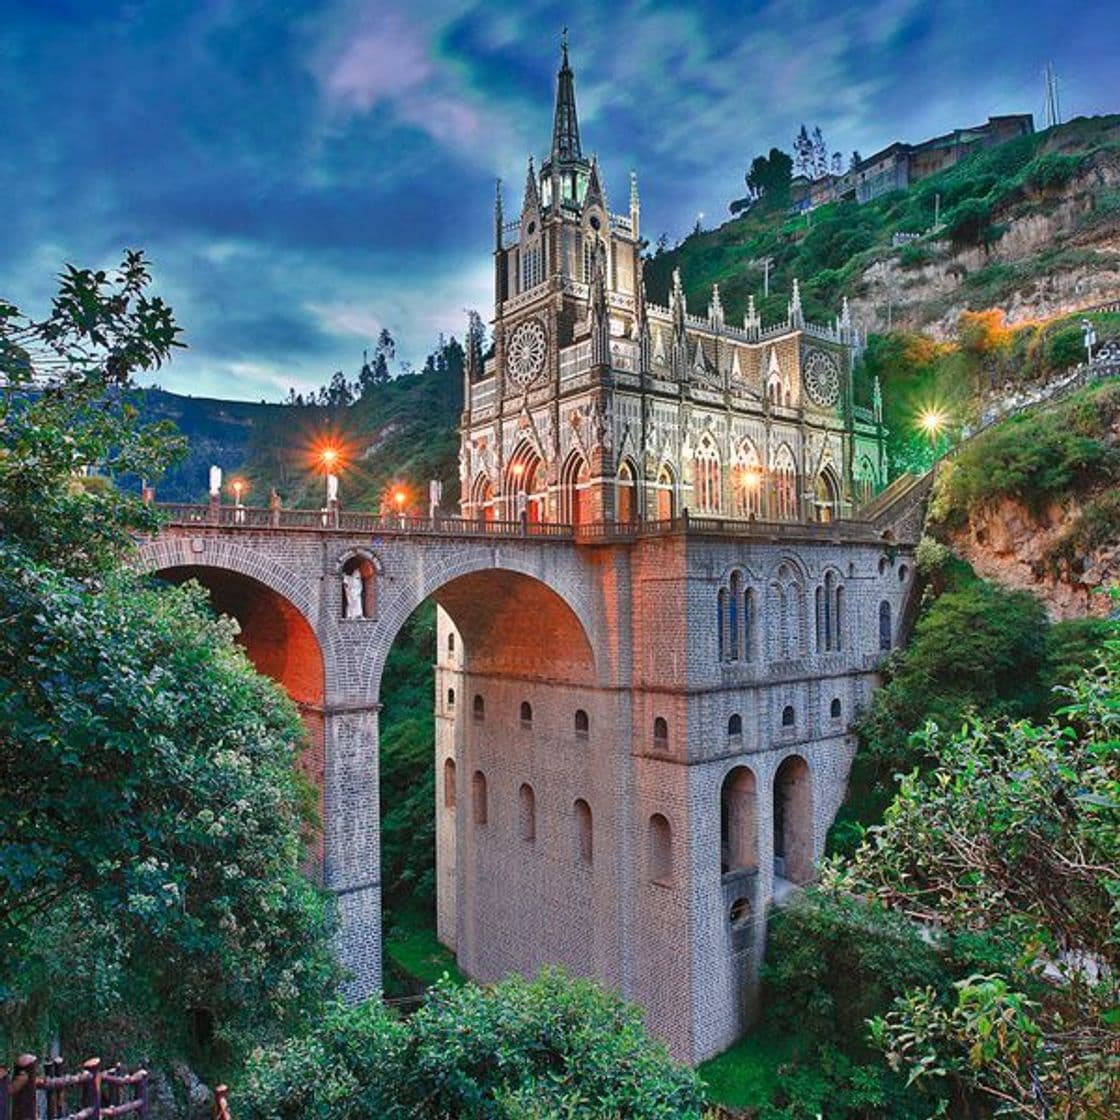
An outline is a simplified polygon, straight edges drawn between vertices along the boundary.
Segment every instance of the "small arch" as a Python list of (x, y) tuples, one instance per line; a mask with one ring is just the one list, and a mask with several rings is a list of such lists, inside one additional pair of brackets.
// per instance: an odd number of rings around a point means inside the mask
[(475, 825), (480, 827), (488, 825), (488, 805), (487, 782), (486, 778), (482, 771), (476, 769), (472, 778), (472, 797), (473, 817)]
[(898, 574), (898, 579), (900, 583), (904, 583), (909, 575), (909, 567), (905, 564), (899, 565)]
[(446, 706), (450, 709), (455, 707), (455, 692), (454, 688), (448, 688), (447, 693), (447, 699)]
[(653, 728), (653, 739), (654, 749), (660, 751), (668, 751), (669, 747), (669, 742), (668, 725), (665, 718), (659, 716), (655, 718)]
[(574, 840), (575, 856), (578, 863), (589, 866), (593, 863), (593, 832), (592, 813), (589, 805), (584, 799), (577, 799), (573, 804), (574, 826)]
[(345, 559), (341, 566), (341, 616), (345, 619), (354, 619), (359, 618), (372, 619), (377, 617), (377, 570), (373, 557), (363, 552), (357, 552)]
[(673, 874), (672, 845), (672, 829), (668, 820), (662, 813), (654, 813), (649, 819), (648, 842), (648, 859), (649, 877), (652, 882), (667, 885), (672, 881)]
[(483, 722), (485, 719), (485, 702), (482, 694), (475, 694), (473, 701), (473, 706), (472, 711), (474, 722)]
[(657, 475), (656, 488), (657, 507), (656, 512), (656, 519), (660, 521), (670, 521), (676, 517), (676, 478), (675, 473), (669, 464), (662, 464)]
[(807, 882), (812, 875), (813, 845), (812, 798), (809, 766), (804, 759), (792, 754), (783, 761), (775, 775), (773, 789), (774, 875), (799, 884)]
[(521, 839), (526, 842), (534, 842), (536, 837), (535, 802), (535, 794), (530, 784), (524, 782), (519, 788), (519, 830)]
[(893, 646), (893, 631), (891, 605), (889, 601), (883, 599), (879, 605), (879, 645), (880, 651), (890, 651)]
[(751, 915), (751, 906), (748, 899), (740, 897), (732, 902), (728, 912), (728, 919), (732, 929), (737, 930), (745, 928), (749, 922)]
[(697, 511), (701, 513), (719, 513), (721, 508), (721, 466), (719, 454), (711, 434), (705, 433), (701, 438), (694, 455), (694, 481), (693, 494)]
[(454, 654), (455, 650), (455, 634), (453, 631), (449, 631), (447, 635), (447, 650), (448, 654)]
[(587, 712), (582, 709), (577, 709), (574, 716), (574, 728), (576, 739), (587, 740), (589, 737), (589, 718)]
[(475, 520), (482, 522), (494, 520), (495, 516), (493, 490), (490, 480), (484, 472), (476, 476), (471, 492), (471, 506)]
[(839, 698), (833, 698), (830, 704), (830, 718), (834, 720), (840, 719), (842, 714), (842, 705)]
[(880, 576), (885, 575), (890, 565), (888, 558), (884, 556), (879, 559), (878, 564), (878, 572)]
[(837, 516), (839, 509), (840, 486), (835, 473), (831, 466), (826, 466), (818, 475), (814, 484), (814, 503), (815, 519), (819, 522), (830, 522)]
[(757, 783), (754, 773), (746, 766), (737, 766), (729, 772), (722, 783), (720, 795), (720, 857), (721, 873), (758, 869), (757, 817)]
[(791, 727), (795, 725), (795, 711), (793, 705), (786, 705), (783, 709), (781, 717), (781, 725), (784, 727)]
[(590, 520), (590, 484), (591, 474), (586, 460), (579, 451), (573, 450), (565, 461), (560, 474), (560, 514), (562, 523), (577, 526), (585, 523)]
[(742, 717), (738, 713), (734, 713), (729, 717), (727, 729), (728, 737), (732, 739), (741, 738), (742, 734)]
[(772, 479), (774, 504), (772, 514), (777, 520), (797, 520), (798, 514), (797, 478), (795, 459), (792, 452), (787, 444), (783, 443), (775, 455), (772, 468)]
[(443, 770), (443, 800), (445, 809), (455, 809), (457, 802), (456, 779), (456, 763), (452, 758), (445, 759)]
[(739, 517), (749, 519), (760, 517), (762, 513), (762, 498), (765, 481), (761, 458), (754, 444), (748, 437), (741, 441), (737, 450), (732, 469), (732, 479), (735, 497), (735, 514)]
[(533, 712), (532, 705), (527, 701), (522, 701), (520, 705), (520, 711), (519, 716), (522, 729), (531, 729), (533, 721)]
[(623, 458), (619, 465), (616, 481), (616, 520), (620, 523), (630, 523), (637, 520), (638, 516), (637, 487), (636, 483), (637, 473), (635, 466), (630, 460)]

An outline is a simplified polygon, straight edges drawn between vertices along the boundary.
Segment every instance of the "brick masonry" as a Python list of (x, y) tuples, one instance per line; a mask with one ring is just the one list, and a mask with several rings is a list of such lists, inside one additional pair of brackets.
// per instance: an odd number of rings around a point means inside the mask
[[(784, 807), (784, 872), (803, 878), (798, 855), (818, 856), (843, 795), (854, 743), (846, 727), (868, 703), (880, 658), (880, 604), (886, 601), (895, 628), (911, 585), (912, 550), (908, 545), (843, 541), (840, 523), (833, 540), (790, 542), (747, 533), (723, 537), (678, 533), (601, 546), (534, 539), (494, 541), (385, 534), (359, 540), (340, 533), (173, 526), (138, 550), (137, 567), (176, 578), (198, 577), (242, 623), (250, 657), (293, 691), (303, 689), (305, 705), (321, 730), (324, 821), (322, 880), (339, 897), (341, 957), (351, 972), (346, 994), (357, 999), (378, 991), (381, 977), (378, 759), (379, 681), (390, 646), (407, 617), (430, 595), (439, 603), (435, 755), (439, 934), (470, 976), (484, 982), (554, 962), (618, 988), (645, 1009), (648, 1025), (682, 1060), (699, 1061), (727, 1047), (750, 1022), (765, 939), (765, 913), (775, 885), (774, 789)], [(736, 767), (748, 767), (756, 790), (745, 816), (754, 866), (721, 868), (721, 788)], [(733, 575), (755, 596), (750, 641), (737, 661), (721, 658), (719, 602)], [(340, 572), (355, 555), (372, 561), (377, 618), (343, 619)], [(814, 602), (827, 570), (844, 590), (837, 651), (818, 653)], [(266, 623), (261, 601), (299, 616), (285, 631)], [(308, 700), (308, 665), (321, 654), (321, 698)], [(802, 603), (777, 616), (782, 578)], [(669, 822), (668, 852), (650, 822), (656, 813)], [(654, 739), (656, 719), (665, 720), (667, 736)], [(729, 721), (738, 715), (742, 733), (729, 735)], [(586, 732), (576, 726), (576, 711), (587, 713)]]

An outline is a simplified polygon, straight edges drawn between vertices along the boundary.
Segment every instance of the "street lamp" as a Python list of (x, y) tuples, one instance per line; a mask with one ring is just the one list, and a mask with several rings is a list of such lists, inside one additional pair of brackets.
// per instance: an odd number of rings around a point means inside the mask
[(398, 487), (393, 494), (393, 500), (396, 506), (402, 527), (404, 522), (404, 507), (407, 500), (407, 495), (404, 489)]
[(919, 418), (919, 425), (928, 436), (932, 447), (936, 444), (936, 440), (945, 424), (946, 418), (943, 412), (937, 409), (926, 409)]
[(243, 524), (245, 519), (244, 506), (243, 508), (242, 495), (246, 488), (245, 482), (240, 479), (234, 479), (231, 484), (235, 498), (235, 512), (234, 519), (236, 524)]
[(1097, 341), (1097, 337), (1094, 325), (1090, 319), (1082, 319), (1081, 324), (1083, 332), (1083, 338), (1084, 344), (1087, 354), (1087, 364), (1092, 364), (1092, 350)]

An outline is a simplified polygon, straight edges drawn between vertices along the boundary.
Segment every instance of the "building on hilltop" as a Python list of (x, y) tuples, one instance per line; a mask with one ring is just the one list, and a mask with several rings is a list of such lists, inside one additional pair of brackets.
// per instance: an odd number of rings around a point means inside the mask
[(906, 189), (911, 185), (954, 165), (973, 153), (1034, 132), (1033, 116), (1029, 114), (989, 116), (987, 124), (957, 129), (914, 145), (897, 141), (863, 160), (843, 174), (828, 174), (813, 180), (798, 175), (791, 183), (791, 209), (804, 212), (827, 202), (853, 200), (862, 204), (893, 191)]
[(499, 190), (495, 213), (493, 355), (484, 362), (476, 344), (468, 348), (460, 464), (462, 513), (469, 518), (574, 524), (672, 520), (684, 513), (731, 520), (822, 521), (848, 516), (883, 486), (887, 471), (884, 431), (875, 401), (856, 402), (851, 372), (863, 341), (844, 304), (834, 323), (806, 322), (795, 280), (785, 321), (764, 325), (751, 300), (741, 325), (727, 321), (717, 286), (703, 314), (690, 312), (677, 274), (666, 307), (647, 302), (642, 276), (641, 210), (636, 178), (631, 174), (628, 212), (611, 212), (601, 166), (582, 152), (571, 67), (565, 46), (558, 78), (551, 148), (538, 171), (530, 157), (519, 216), (506, 222)]

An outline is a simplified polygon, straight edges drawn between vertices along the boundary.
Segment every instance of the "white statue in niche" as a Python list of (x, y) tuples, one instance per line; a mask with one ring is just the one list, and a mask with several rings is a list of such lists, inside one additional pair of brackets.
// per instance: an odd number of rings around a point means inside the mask
[(360, 573), (355, 567), (354, 571), (343, 573), (342, 580), (344, 595), (344, 618), (364, 618), (363, 603), (363, 581)]

